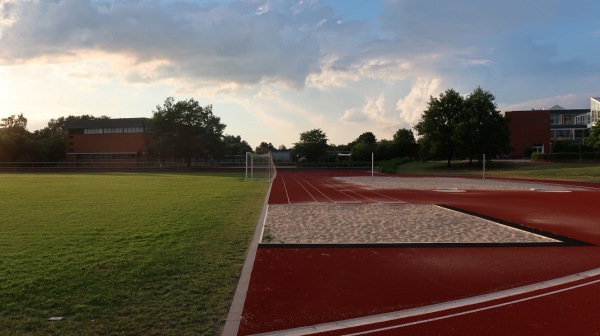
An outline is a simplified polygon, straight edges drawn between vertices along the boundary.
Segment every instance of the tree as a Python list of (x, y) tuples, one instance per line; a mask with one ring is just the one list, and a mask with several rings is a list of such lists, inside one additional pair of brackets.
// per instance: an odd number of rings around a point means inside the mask
[(309, 161), (317, 161), (323, 157), (324, 157), (327, 152), (328, 148), (327, 140), (328, 141), (326, 134), (320, 129), (314, 129), (309, 131), (301, 133), (299, 142), (295, 144), (295, 150), (297, 155), (305, 157)]
[(353, 142), (358, 143), (363, 143), (369, 145), (373, 145), (377, 143), (377, 140), (375, 136), (372, 132), (366, 132), (364, 133), (363, 133)]
[(359, 161), (369, 161), (371, 158), (371, 153), (375, 152), (377, 143), (377, 140), (375, 136), (372, 132), (363, 133), (356, 139), (349, 144), (352, 152), (352, 159)]
[(27, 117), (26, 119), (22, 113), (17, 116), (13, 115), (12, 115), (8, 117), (0, 119), (0, 127), (3, 128), (19, 128), (26, 129), (27, 127)]
[(274, 150), (275, 150), (275, 148), (272, 143), (262, 142), (261, 143), (257, 148), (256, 146), (255, 153), (258, 154), (266, 154)]
[(46, 161), (55, 162), (63, 160), (65, 157), (65, 138), (67, 130), (66, 125), (67, 122), (77, 120), (85, 120), (108, 119), (111, 117), (105, 116), (97, 117), (90, 115), (85, 115), (77, 116), (69, 115), (67, 118), (62, 116), (56, 119), (51, 119), (43, 129), (34, 131), (33, 136), (33, 140), (35, 144), (35, 157), (36, 161)]
[(184, 159), (189, 167), (194, 157), (205, 157), (215, 154), (219, 147), (223, 131), (226, 126), (220, 122), (220, 118), (214, 115), (212, 111), (212, 105), (201, 107), (197, 101), (192, 99), (175, 102), (173, 98), (170, 97), (165, 100), (163, 106), (157, 105), (156, 109), (153, 113), (153, 131), (157, 138), (157, 142), (154, 148), (159, 151), (161, 157), (168, 155), (178, 156)]
[(396, 147), (393, 141), (385, 139), (378, 141), (375, 152), (375, 157), (379, 160), (387, 160), (392, 159), (397, 156), (397, 152)]
[(414, 157), (416, 153), (415, 154), (417, 144), (412, 130), (406, 129), (400, 129), (393, 135), (393, 139), (392, 141), (395, 148), (397, 152), (396, 156), (410, 156)]
[(246, 141), (242, 140), (240, 136), (224, 135), (222, 141), (223, 145), (223, 149), (222, 151), (223, 155), (245, 155), (246, 152), (252, 152), (252, 148)]
[(370, 161), (372, 153), (374, 152), (375, 148), (372, 146), (366, 143), (362, 142), (358, 142), (352, 146), (352, 156), (353, 160), (360, 161)]
[(428, 103), (428, 108), (424, 112), (415, 128), (419, 135), (423, 136), (422, 141), (426, 142), (422, 148), (428, 148), (435, 156), (446, 159), (449, 167), (451, 165), (451, 161), (458, 147), (459, 142), (456, 138), (455, 132), (461, 120), (464, 104), (464, 100), (456, 90), (448, 89), (437, 98), (431, 97)]
[(31, 152), (33, 147), (31, 134), (27, 130), (27, 120), (22, 113), (17, 116), (13, 115), (0, 119), (0, 161), (31, 161), (33, 157)]
[(594, 150), (600, 150), (600, 120), (599, 120), (597, 121), (596, 121), (595, 125), (591, 127), (588, 137), (585, 138), (583, 142), (585, 146), (586, 145)]
[(473, 157), (477, 157), (480, 163), (482, 154), (486, 154), (488, 158), (491, 158), (500, 152), (508, 149), (509, 139), (509, 130), (507, 120), (500, 114), (495, 103), (495, 98), (493, 94), (478, 87), (465, 99), (464, 108), (459, 125), (456, 131), (456, 136), (460, 144), (461, 150), (469, 159), (469, 164), (472, 163)]

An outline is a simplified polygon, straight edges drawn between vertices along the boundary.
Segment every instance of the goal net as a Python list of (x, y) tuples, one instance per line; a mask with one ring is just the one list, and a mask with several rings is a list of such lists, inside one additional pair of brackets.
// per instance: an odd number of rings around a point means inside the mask
[(246, 155), (246, 159), (245, 180), (261, 180), (270, 182), (274, 179), (276, 174), (276, 170), (275, 166), (273, 162), (271, 153), (265, 154), (255, 154), (247, 152)]

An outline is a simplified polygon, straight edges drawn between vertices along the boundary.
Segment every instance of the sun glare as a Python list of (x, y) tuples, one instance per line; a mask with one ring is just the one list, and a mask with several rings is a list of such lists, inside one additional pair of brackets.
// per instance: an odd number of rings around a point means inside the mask
[(2, 67), (0, 67), (0, 100), (5, 101), (8, 96), (8, 92), (7, 75), (6, 70)]

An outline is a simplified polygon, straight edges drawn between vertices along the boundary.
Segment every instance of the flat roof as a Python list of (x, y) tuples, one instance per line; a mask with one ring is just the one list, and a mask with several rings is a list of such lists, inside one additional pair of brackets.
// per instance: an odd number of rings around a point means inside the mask
[(67, 121), (65, 125), (67, 129), (90, 128), (104, 128), (127, 127), (147, 127), (151, 126), (152, 122), (151, 118), (121, 118), (117, 119), (105, 119), (83, 120), (75, 120)]

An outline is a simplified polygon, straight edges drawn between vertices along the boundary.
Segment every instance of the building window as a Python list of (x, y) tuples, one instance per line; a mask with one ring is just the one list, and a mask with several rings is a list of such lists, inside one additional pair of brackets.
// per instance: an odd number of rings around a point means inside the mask
[(124, 127), (123, 132), (126, 133), (144, 133), (144, 127), (139, 126), (137, 127)]
[(103, 133), (103, 129), (101, 128), (87, 128), (84, 130), (84, 134), (101, 134)]
[(136, 154), (134, 153), (118, 153), (108, 154), (96, 153), (93, 153), (89, 154), (79, 154), (77, 155), (77, 159), (84, 160), (129, 160), (136, 159)]
[(544, 145), (542, 144), (534, 144), (532, 147), (533, 154), (534, 153), (544, 153)]

